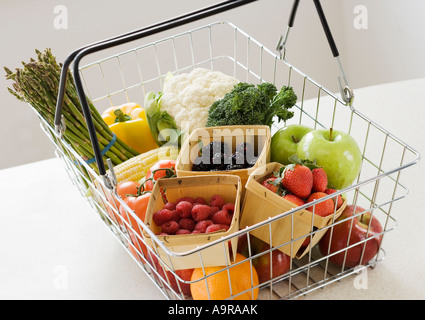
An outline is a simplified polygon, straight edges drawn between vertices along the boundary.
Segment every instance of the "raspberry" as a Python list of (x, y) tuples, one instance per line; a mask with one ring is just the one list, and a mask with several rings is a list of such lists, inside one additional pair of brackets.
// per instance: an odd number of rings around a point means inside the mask
[(212, 206), (211, 209), (211, 215), (212, 215), (218, 211), (220, 211), (220, 208), (216, 206)]
[(201, 197), (198, 197), (194, 199), (194, 203), (201, 204), (207, 204), (207, 201), (205, 199)]
[(203, 233), (199, 230), (196, 230), (196, 229), (191, 232), (192, 234), (196, 234)]
[(178, 203), (176, 206), (177, 213), (179, 214), (181, 218), (186, 218), (190, 217), (193, 206), (189, 201), (184, 200), (179, 202)]
[(234, 213), (235, 205), (232, 203), (225, 203), (227, 204), (223, 205), (222, 210), (224, 210), (228, 212), (229, 214), (233, 214)]
[(209, 233), (219, 231), (221, 231), (226, 228), (223, 225), (219, 224), (213, 224), (209, 226), (206, 229), (205, 233)]
[(184, 197), (180, 198), (176, 200), (176, 204), (177, 204), (182, 201), (187, 201), (191, 203), (192, 205), (195, 201), (195, 199), (191, 197)]
[(168, 234), (174, 234), (179, 230), (179, 226), (177, 222), (172, 220), (166, 222), (161, 225), (162, 231)]
[(175, 210), (171, 210), (172, 212), (172, 216), (171, 220), (173, 220), (177, 222), (181, 219), (180, 215), (178, 214), (177, 210), (173, 209)]
[(221, 227), (223, 229), (226, 231), (230, 228), (230, 226), (225, 224), (222, 224)]
[(195, 223), (196, 224), (194, 220), (190, 218), (184, 218), (179, 221), (178, 220), (179, 228), (181, 229), (185, 229), (191, 231), (193, 231), (195, 227)]
[(186, 229), (180, 229), (175, 233), (176, 235), (183, 234), (189, 234), (192, 232)]
[(163, 209), (168, 209), (172, 211), (173, 210), (176, 208), (176, 203), (172, 202), (168, 202), (164, 205)]
[(208, 226), (213, 224), (213, 221), (211, 220), (204, 220), (197, 222), (193, 231), (193, 233), (195, 233), (194, 231), (198, 230), (201, 232), (199, 233), (203, 233), (207, 230), (206, 229)]
[(153, 220), (157, 226), (160, 226), (166, 222), (172, 219), (173, 215), (172, 211), (171, 211), (167, 209), (161, 209), (153, 214)]
[(217, 195), (213, 195), (210, 199), (210, 206), (216, 206), (220, 208), (220, 210), (225, 203), (225, 202), (222, 196), (215, 194)]
[(211, 209), (210, 206), (206, 205), (202, 205), (200, 204), (194, 206), (191, 213), (192, 216), (195, 221), (200, 221), (208, 219), (211, 213)]
[(221, 210), (217, 212), (212, 216), (212, 221), (216, 224), (223, 224), (230, 225), (232, 221), (232, 217), (228, 212), (224, 210)]

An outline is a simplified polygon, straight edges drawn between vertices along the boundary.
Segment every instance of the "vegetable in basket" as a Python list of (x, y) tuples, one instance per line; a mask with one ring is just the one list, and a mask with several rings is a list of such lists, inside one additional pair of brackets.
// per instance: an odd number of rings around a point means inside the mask
[(216, 101), (209, 109), (209, 113), (207, 123), (208, 127), (216, 126), (237, 125), (266, 125), (271, 126), (276, 115), (279, 121), (284, 121), (292, 118), (294, 113), (288, 110), (294, 106), (298, 98), (291, 87), (283, 86), (279, 92), (274, 84), (266, 82), (256, 85), (249, 83), (240, 83), (235, 86), (233, 90), (226, 94), (223, 99)]
[[(56, 106), (56, 102), (62, 65), (58, 64), (50, 49), (46, 49), (43, 53), (37, 50), (37, 60), (32, 59), (27, 63), (24, 62), (22, 68), (17, 68), (15, 72), (5, 67), (6, 75), (6, 79), (13, 80), (12, 88), (8, 88), (9, 92), (22, 101), (29, 103), (39, 115), (43, 119), (53, 128)], [(62, 114), (66, 122), (66, 128), (63, 134), (64, 140), (86, 161), (94, 159), (94, 152), (86, 123), (72, 75), (69, 72), (66, 82), (66, 87), (62, 111)], [(104, 159), (110, 158), (114, 165), (119, 164), (139, 154), (138, 152), (124, 143), (121, 139), (117, 138), (114, 143), (110, 145), (114, 138), (114, 134), (102, 118), (100, 114), (92, 103), (88, 100), (100, 148), (105, 151)], [(95, 172), (99, 172), (96, 164), (94, 160), (90, 165)], [(104, 148), (109, 145), (109, 150)]]
[(153, 138), (147, 120), (145, 110), (139, 105), (135, 103), (126, 103), (116, 107), (111, 107), (107, 109), (102, 113), (102, 117), (112, 131), (129, 146), (141, 153), (157, 148), (157, 144)]
[(209, 70), (204, 68), (195, 68), (192, 72), (175, 75), (169, 73), (166, 77), (164, 81), (163, 91), (158, 93), (148, 92), (145, 97), (145, 108), (151, 131), (158, 145), (162, 145), (168, 142), (176, 143), (181, 142), (182, 133), (188, 133), (194, 129), (206, 126), (209, 107), (216, 101), (223, 98), (226, 93), (231, 91), (235, 85), (240, 82), (236, 78), (223, 74), (222, 72)]

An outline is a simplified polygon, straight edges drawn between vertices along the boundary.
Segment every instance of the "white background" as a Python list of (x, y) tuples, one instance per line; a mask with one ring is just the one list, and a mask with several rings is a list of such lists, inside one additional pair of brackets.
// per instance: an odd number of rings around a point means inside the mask
[[(0, 0), (0, 64), (13, 69), (34, 55), (34, 49), (51, 48), (61, 62), (75, 49), (87, 44), (149, 25), (218, 2), (210, 0), (161, 1), (131, 0), (112, 1), (52, 0)], [(423, 39), (425, 2), (420, 0), (322, 0), (322, 5), (340, 53), (341, 60), (351, 86), (355, 89), (371, 85), (421, 77), (425, 76), (425, 43)], [(53, 147), (39, 127), (39, 121), (29, 107), (8, 93), (6, 87), (11, 84), (5, 80), (3, 71), (0, 80), (0, 105), (2, 117), (0, 128), (1, 150), (0, 169), (53, 157)], [(333, 91), (337, 90), (337, 79), (338, 72), (312, 1), (301, 1), (295, 23), (288, 40), (288, 61)], [(237, 9), (209, 18), (204, 21), (226, 20), (232, 22), (271, 49), (275, 48), (279, 35), (285, 31), (292, 0), (261, 0)], [(54, 27), (55, 18), (54, 7), (64, 5), (68, 11), (68, 29), (58, 29)], [(356, 8), (366, 9), (367, 17), (367, 29), (357, 29), (355, 23), (359, 21), (359, 13)]]

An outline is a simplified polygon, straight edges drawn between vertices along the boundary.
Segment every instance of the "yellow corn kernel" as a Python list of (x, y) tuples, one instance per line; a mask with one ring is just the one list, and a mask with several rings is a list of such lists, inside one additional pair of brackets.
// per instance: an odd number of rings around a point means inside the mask
[(173, 146), (162, 146), (162, 147), (155, 149), (149, 151), (134, 157), (114, 167), (114, 170), (118, 183), (128, 181), (133, 181), (137, 182), (146, 176), (146, 174), (150, 167), (158, 161), (162, 159), (172, 159), (176, 160), (178, 155), (178, 148)]

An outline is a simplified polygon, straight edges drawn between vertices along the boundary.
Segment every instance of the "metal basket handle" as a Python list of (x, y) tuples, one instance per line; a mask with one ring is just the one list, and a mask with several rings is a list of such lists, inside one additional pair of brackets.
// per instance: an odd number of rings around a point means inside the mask
[(253, 2), (258, 0), (228, 0), (186, 14), (137, 30), (88, 45), (76, 50), (69, 55), (64, 62), (62, 67), (54, 121), (56, 134), (61, 135), (65, 129), (65, 124), (62, 118), (62, 108), (66, 86), (66, 78), (71, 64), (73, 61), (73, 75), (76, 88), (81, 105), (88, 129), (90, 138), (94, 152), (97, 165), (106, 187), (113, 189), (113, 184), (110, 178), (106, 174), (105, 166), (102, 157), (87, 99), (84, 90), (79, 72), (79, 64), (82, 58), (90, 54), (106, 49), (126, 43), (176, 27), (214, 15), (246, 4)]
[[(341, 81), (341, 77), (338, 77), (339, 84), (341, 96), (346, 103), (351, 106), (353, 102), (354, 97), (353, 90), (349, 86), (341, 63), (339, 57), (339, 53), (335, 42), (328, 24), (320, 2), (320, 0), (313, 0), (323, 28), (329, 44), (333, 55), (337, 60), (342, 75), (342, 79)], [(286, 50), (285, 46), (289, 33), (290, 29), (293, 27), (296, 14), (300, 0), (294, 0), (288, 22), (288, 25), (286, 30), (285, 35), (281, 35), (278, 42), (277, 49), (280, 53), (281, 58), (285, 59)], [(343, 87), (342, 80), (344, 83)]]

